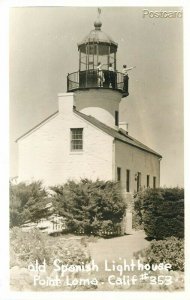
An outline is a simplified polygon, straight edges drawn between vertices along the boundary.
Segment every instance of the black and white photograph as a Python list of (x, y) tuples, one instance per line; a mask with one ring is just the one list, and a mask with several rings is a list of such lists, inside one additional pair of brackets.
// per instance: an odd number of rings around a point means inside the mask
[(75, 293), (82, 292), (116, 292), (125, 294), (127, 298), (135, 292), (162, 292), (163, 296), (185, 291), (184, 158), (184, 16), (183, 6), (109, 6), (99, 5), (85, 6), (13, 6), (9, 8), (9, 148), (10, 155), (9, 178), (9, 289), (13, 292), (65, 292)]

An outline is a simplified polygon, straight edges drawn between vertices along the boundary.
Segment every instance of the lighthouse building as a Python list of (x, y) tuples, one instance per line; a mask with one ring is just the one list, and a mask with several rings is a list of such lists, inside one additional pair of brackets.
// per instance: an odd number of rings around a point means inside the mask
[(119, 181), (124, 195), (129, 196), (136, 191), (148, 187), (158, 187), (160, 183), (160, 165), (161, 155), (156, 152), (129, 135), (125, 126), (119, 119), (119, 106), (121, 101), (127, 101), (129, 93), (128, 86), (128, 76), (126, 79), (123, 74), (117, 71), (117, 49), (118, 45), (106, 34), (101, 29), (102, 25), (99, 19), (94, 24), (94, 28), (78, 46), (79, 56), (79, 69), (75, 72), (67, 74), (67, 92), (58, 94), (58, 111), (48, 117), (40, 123), (17, 139), (19, 151), (19, 168), (18, 173), (19, 181), (34, 180), (42, 180), (46, 186), (65, 183), (68, 179), (79, 180), (82, 178), (109, 180)]

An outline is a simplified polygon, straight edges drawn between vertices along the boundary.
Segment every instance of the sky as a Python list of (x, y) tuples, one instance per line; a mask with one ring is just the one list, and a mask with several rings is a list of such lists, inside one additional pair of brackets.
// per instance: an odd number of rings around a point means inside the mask
[[(123, 64), (137, 67), (129, 73), (129, 97), (123, 99), (120, 106), (120, 121), (126, 121), (129, 125), (129, 134), (161, 154), (163, 158), (161, 162), (161, 186), (183, 186), (184, 182), (183, 149), (183, 135), (184, 131), (183, 118), (183, 18), (155, 18), (143, 17), (143, 7), (102, 7), (101, 20), (103, 24), (101, 29), (118, 43), (117, 62), (117, 70), (121, 72)], [(10, 8), (10, 78), (9, 82), (10, 94), (10, 176), (17, 176), (18, 152), (15, 140), (21, 135), (57, 110), (57, 93), (66, 92), (66, 78), (67, 74), (78, 70), (79, 59), (77, 45), (93, 28), (93, 24), (97, 16), (97, 9), (93, 7), (28, 7), (24, 8)], [(145, 8), (149, 10), (180, 10), (180, 7), (150, 8)]]

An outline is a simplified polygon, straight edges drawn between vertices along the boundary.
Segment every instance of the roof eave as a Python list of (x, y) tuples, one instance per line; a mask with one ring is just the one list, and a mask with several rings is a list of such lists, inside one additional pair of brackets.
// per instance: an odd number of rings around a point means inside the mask
[(55, 112), (49, 116), (39, 123), (23, 134), (15, 140), (16, 143), (21, 139), (35, 130), (39, 128), (38, 127), (42, 126), (42, 125), (57, 114), (58, 114), (59, 111), (57, 111)]

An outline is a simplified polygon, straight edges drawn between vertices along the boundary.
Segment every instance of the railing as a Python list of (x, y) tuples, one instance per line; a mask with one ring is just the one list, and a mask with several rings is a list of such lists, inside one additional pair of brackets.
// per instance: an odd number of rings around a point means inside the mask
[[(68, 74), (67, 79), (67, 91), (69, 92), (74, 91), (78, 89), (94, 88), (98, 88), (111, 89), (118, 90), (123, 93), (128, 94), (128, 78), (129, 77), (125, 78), (125, 85), (124, 82), (124, 78), (122, 73), (113, 71), (103, 70), (98, 72), (97, 70), (88, 70), (86, 71), (80, 71)], [(127, 85), (126, 83), (127, 80)]]

